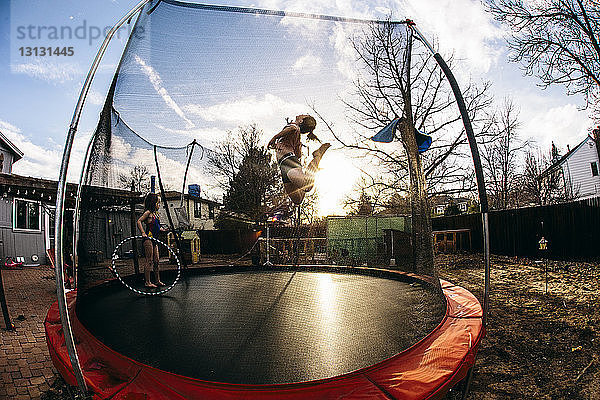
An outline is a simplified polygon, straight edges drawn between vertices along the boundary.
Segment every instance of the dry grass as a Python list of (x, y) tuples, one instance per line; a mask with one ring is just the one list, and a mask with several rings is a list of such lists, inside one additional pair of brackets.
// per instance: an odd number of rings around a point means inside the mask
[[(494, 256), (492, 260), (490, 307), (488, 330), (478, 356), (469, 399), (600, 399), (600, 263), (546, 261), (537, 264), (534, 260)], [(482, 299), (483, 275), (481, 256), (467, 255), (438, 255), (436, 259), (441, 277), (465, 287)], [(545, 266), (548, 270), (548, 293), (545, 289)]]

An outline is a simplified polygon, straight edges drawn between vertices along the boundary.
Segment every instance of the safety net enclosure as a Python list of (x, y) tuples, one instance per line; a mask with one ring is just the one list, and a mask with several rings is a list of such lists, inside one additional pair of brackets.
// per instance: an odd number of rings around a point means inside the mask
[[(257, 152), (237, 165), (241, 169), (276, 168), (275, 159), (259, 150), (297, 114), (318, 115), (316, 134), (325, 142), (365, 128), (348, 115), (348, 106), (357, 89), (356, 82), (372, 72), (362, 65), (356, 50), (379, 27), (384, 26), (396, 43), (407, 43), (409, 28), (405, 22), (363, 20), (310, 14), (208, 5), (172, 0), (152, 0), (123, 20), (134, 25), (111, 84), (83, 167), (74, 240), (76, 290), (65, 296), (76, 347), (71, 348), (61, 326), (60, 301), (51, 308), (45, 323), (50, 353), (57, 368), (69, 383), (87, 387), (98, 398), (130, 398), (144, 392), (152, 398), (442, 398), (448, 390), (467, 376), (483, 334), (481, 305), (468, 291), (438, 279), (433, 262), (409, 262), (410, 218), (369, 219), (330, 217), (322, 237), (298, 214), (287, 238), (269, 238), (270, 226), (257, 217), (249, 253), (262, 250), (268, 257), (252, 264), (230, 259), (221, 263), (201, 264), (202, 243), (199, 236), (218, 202), (232, 194), (223, 188), (222, 179), (230, 158), (226, 141), (234, 131), (253, 135)], [(278, 181), (259, 202), (263, 213), (288, 207), (282, 184)], [(302, 149), (304, 166), (319, 143), (310, 143)], [(110, 188), (124, 196), (100, 196)], [(147, 287), (152, 273), (157, 287)], [(251, 197), (252, 184), (244, 188)]]

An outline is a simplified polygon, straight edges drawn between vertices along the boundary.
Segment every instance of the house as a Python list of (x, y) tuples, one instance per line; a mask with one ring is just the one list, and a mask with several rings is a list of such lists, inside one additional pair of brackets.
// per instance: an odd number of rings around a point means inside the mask
[(12, 165), (23, 157), (23, 152), (16, 147), (1, 131), (0, 134), (0, 173), (7, 174), (12, 174)]
[(559, 175), (561, 179), (557, 180), (564, 186), (565, 191), (571, 200), (580, 200), (600, 196), (600, 150), (599, 146), (600, 142), (600, 127), (594, 130), (592, 134), (588, 136), (576, 146), (561, 157), (556, 158), (550, 167), (540, 174), (540, 179), (550, 179), (554, 176)]
[(432, 216), (440, 216), (444, 215), (446, 210), (448, 206), (452, 205), (456, 205), (460, 213), (466, 213), (474, 202), (474, 200), (468, 198), (460, 197), (454, 197), (446, 195), (441, 195), (435, 196), (429, 199)]
[[(56, 194), (58, 185), (57, 181), (13, 174), (12, 165), (23, 157), (23, 153), (0, 132), (0, 162), (2, 166), (0, 174), (0, 256), (2, 263), (7, 258), (23, 257), (25, 264), (47, 263), (46, 252), (55, 247), (54, 227)], [(83, 193), (82, 216), (93, 215), (93, 226), (80, 225), (81, 234), (87, 234), (86, 230), (94, 232), (94, 240), (85, 240), (81, 250), (85, 253), (88, 249), (96, 254), (110, 255), (116, 242), (126, 235), (130, 236), (130, 204), (136, 204), (141, 202), (140, 194), (116, 189), (92, 187), (86, 187)], [(78, 186), (69, 182), (66, 187), (64, 225), (65, 251), (67, 257), (72, 254), (73, 214)], [(89, 211), (85, 207), (94, 209)]]
[[(0, 258), (8, 258), (23, 257), (26, 264), (46, 263), (46, 251), (55, 247), (54, 224), (57, 181), (2, 173), (0, 177)], [(109, 256), (118, 242), (131, 234), (130, 211), (129, 203), (141, 203), (140, 194), (116, 189), (87, 187), (82, 204), (80, 234), (87, 238), (81, 246), (80, 253), (91, 251)], [(65, 238), (72, 238), (73, 234), (73, 214), (77, 192), (77, 184), (67, 183), (64, 223), (63, 225)], [(72, 254), (72, 242), (68, 239), (65, 242), (65, 253)], [(94, 226), (84, 224), (86, 213), (93, 216)], [(93, 211), (85, 209), (93, 206)], [(88, 235), (92, 230), (95, 235)]]
[[(182, 193), (177, 191), (165, 191), (165, 195), (169, 209), (174, 211), (170, 212), (175, 225), (177, 225), (178, 208), (185, 210), (189, 223), (188, 229), (195, 230), (214, 230), (215, 219), (219, 212), (221, 206), (218, 202), (202, 198), (192, 194), (184, 194), (182, 199)], [(167, 223), (168, 219), (165, 211), (162, 207), (158, 214), (162, 223)]]

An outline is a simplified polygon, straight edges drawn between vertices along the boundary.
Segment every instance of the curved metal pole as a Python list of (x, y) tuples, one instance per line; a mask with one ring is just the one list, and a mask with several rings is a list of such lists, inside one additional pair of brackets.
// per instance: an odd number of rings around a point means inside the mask
[(55, 218), (55, 238), (56, 242), (55, 261), (55, 274), (58, 305), (66, 346), (77, 383), (82, 393), (87, 393), (87, 387), (79, 361), (72, 333), (70, 319), (67, 309), (64, 279), (63, 233), (64, 213), (67, 171), (74, 140), (84, 103), (88, 93), (96, 71), (111, 39), (121, 26), (136, 13), (142, 9), (150, 0), (142, 0), (117, 22), (108, 33), (96, 55), (80, 93), (68, 131), (60, 169), (57, 191)]
[(408, 25), (418, 36), (423, 43), (431, 52), (444, 73), (450, 84), (456, 99), (462, 118), (472, 155), (475, 170), (482, 217), (482, 221), (484, 252), (485, 277), (484, 286), (483, 315), (483, 326), (486, 327), (489, 307), (490, 275), (490, 251), (489, 246), (488, 203), (482, 166), (478, 148), (472, 126), (461, 91), (455, 78), (448, 66), (439, 53), (435, 51), (426, 39), (416, 27), (413, 21), (407, 20)]

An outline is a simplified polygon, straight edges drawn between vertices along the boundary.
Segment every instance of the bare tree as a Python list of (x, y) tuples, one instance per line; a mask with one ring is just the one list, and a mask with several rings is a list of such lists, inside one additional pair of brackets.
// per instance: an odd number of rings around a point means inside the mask
[(520, 156), (529, 145), (528, 141), (521, 140), (518, 130), (520, 125), (517, 111), (512, 101), (507, 99), (492, 120), (492, 131), (495, 135), (495, 140), (483, 147), (482, 158), (484, 170), (487, 179), (487, 189), (490, 200), (490, 206), (494, 209), (505, 209), (518, 206), (518, 182), (520, 166)]
[[(352, 43), (363, 72), (355, 82), (356, 94), (345, 101), (349, 114), (349, 118), (356, 128), (357, 134), (353, 140), (342, 138), (328, 125), (336, 139), (348, 149), (355, 149), (361, 156), (369, 159), (377, 170), (366, 194), (377, 199), (391, 198), (399, 193), (405, 193), (411, 202), (414, 242), (417, 249), (415, 256), (416, 263), (428, 263), (432, 257), (430, 212), (427, 201), (429, 195), (439, 192), (461, 192), (475, 189), (474, 181), (464, 177), (473, 175), (465, 154), (467, 140), (451, 89), (436, 62), (425, 48), (420, 46), (413, 55), (411, 30), (404, 32), (405, 27), (384, 24), (373, 26), (365, 37)], [(474, 124), (478, 128), (478, 138), (481, 143), (487, 141), (486, 121), (485, 112), (491, 101), (488, 95), (489, 84), (480, 85), (468, 84), (464, 92), (467, 106)], [(367, 140), (397, 117), (403, 117), (403, 122), (399, 127), (401, 147), (396, 143), (381, 145)], [(415, 128), (434, 136), (435, 140), (428, 152), (419, 155), (415, 137)], [(380, 200), (379, 204), (392, 204), (385, 200)]]
[(559, 203), (573, 200), (577, 194), (566, 183), (562, 168), (551, 168), (553, 159), (551, 150), (547, 155), (537, 150), (529, 150), (526, 155), (524, 163), (524, 169), (520, 179), (520, 189), (528, 203), (538, 205), (545, 205)]
[(145, 165), (136, 165), (127, 173), (119, 173), (117, 179), (118, 177), (118, 183), (120, 187), (129, 190), (133, 187), (135, 191), (139, 192), (146, 193), (150, 191), (150, 173), (148, 169)]
[(399, 195), (393, 190), (393, 185), (389, 185), (383, 182), (380, 175), (373, 175), (364, 170), (358, 181), (355, 185), (351, 193), (347, 195), (343, 202), (345, 208), (349, 214), (357, 214), (361, 204), (364, 203), (365, 197), (368, 197), (372, 213), (377, 213), (384, 212), (390, 209), (390, 199)]
[[(434, 140), (429, 150), (419, 156), (426, 180), (429, 195), (469, 192), (476, 189), (468, 153), (467, 140), (460, 115), (457, 111), (454, 97), (443, 73), (431, 55), (423, 47), (418, 47), (411, 58), (408, 72), (404, 53), (405, 39), (394, 31), (403, 28), (388, 26), (376, 26), (363, 40), (352, 43), (365, 73), (355, 83), (356, 93), (351, 99), (345, 101), (351, 121), (358, 129), (351, 141), (334, 134), (337, 140), (348, 149), (353, 149), (379, 167), (378, 179), (371, 184), (373, 191), (383, 191), (390, 197), (399, 191), (406, 192), (409, 187), (409, 161), (404, 143), (409, 138), (401, 138), (404, 146), (380, 145), (368, 140), (372, 136), (398, 116), (411, 115), (414, 126), (419, 130), (432, 136)], [(490, 83), (478, 85), (470, 82), (464, 86), (464, 95), (469, 114), (476, 131), (478, 143), (485, 144), (493, 138), (490, 128), (489, 108), (493, 102), (489, 93)], [(411, 110), (407, 113), (404, 107), (404, 96), (410, 97)], [(408, 81), (404, 77), (407, 73), (411, 76)], [(414, 133), (406, 131), (409, 137)], [(447, 64), (453, 63), (451, 58)]]
[(228, 131), (223, 140), (215, 146), (215, 151), (208, 154), (209, 167), (210, 171), (217, 179), (221, 189), (226, 190), (230, 187), (230, 183), (238, 172), (245, 157), (255, 149), (262, 147), (260, 143), (262, 132), (255, 123), (250, 125), (238, 127), (235, 131)]
[(525, 73), (539, 78), (543, 87), (555, 84), (564, 85), (569, 94), (583, 94), (588, 104), (598, 103), (600, 90), (600, 2), (592, 0), (544, 0), (534, 1), (512, 0), (491, 0), (488, 4), (489, 9), (496, 19), (505, 25), (510, 32), (509, 47), (513, 52), (510, 60), (522, 63)]

